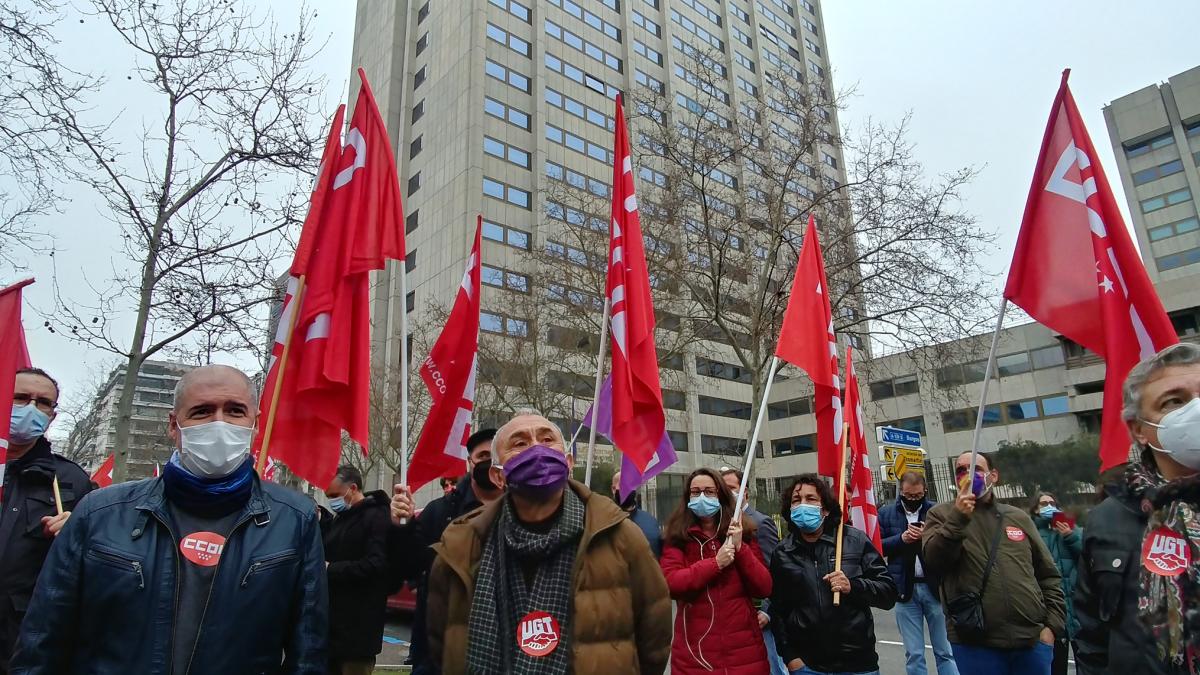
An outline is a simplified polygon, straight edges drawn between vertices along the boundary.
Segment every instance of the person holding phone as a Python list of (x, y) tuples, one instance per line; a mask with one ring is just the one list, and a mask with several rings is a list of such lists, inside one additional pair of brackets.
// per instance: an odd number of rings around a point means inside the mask
[(883, 553), (887, 558), (889, 572), (896, 584), (898, 593), (895, 616), (906, 652), (906, 675), (928, 675), (925, 648), (925, 625), (929, 630), (929, 642), (932, 646), (938, 675), (959, 675), (947, 634), (946, 619), (939, 600), (937, 577), (928, 570), (921, 548), (921, 536), (927, 514), (935, 504), (927, 498), (927, 484), (924, 476), (913, 471), (900, 475), (898, 490), (899, 496), (895, 503), (880, 509), (879, 516)]
[(1056, 638), (1051, 674), (1056, 675), (1067, 675), (1069, 652), (1079, 625), (1074, 615), (1072, 599), (1077, 579), (1077, 566), (1082, 550), (1083, 533), (1081, 528), (1075, 526), (1074, 520), (1061, 511), (1054, 495), (1047, 492), (1040, 492), (1033, 501), (1030, 511), (1042, 539), (1045, 543), (1055, 564), (1062, 576), (1062, 588), (1066, 603), (1067, 635)]

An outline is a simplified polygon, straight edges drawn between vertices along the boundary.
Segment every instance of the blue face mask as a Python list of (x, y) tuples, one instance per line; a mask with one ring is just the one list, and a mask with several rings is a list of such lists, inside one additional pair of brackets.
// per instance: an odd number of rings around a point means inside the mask
[(31, 403), (19, 406), (13, 405), (10, 423), (9, 442), (15, 445), (23, 445), (31, 443), (44, 434), (50, 422), (49, 416)]
[(1061, 511), (1053, 505), (1048, 505), (1039, 509), (1039, 515), (1047, 520), (1052, 519), (1054, 515)]
[(790, 519), (795, 526), (805, 533), (811, 533), (816, 531), (823, 525), (824, 517), (821, 513), (821, 509), (818, 505), (804, 504), (797, 504), (792, 507), (790, 513)]
[(329, 508), (335, 513), (340, 513), (346, 510), (348, 506), (343, 495), (329, 500)]
[(688, 508), (698, 517), (710, 517), (717, 513), (720, 509), (720, 504), (717, 498), (706, 495), (700, 495), (690, 499), (688, 503)]

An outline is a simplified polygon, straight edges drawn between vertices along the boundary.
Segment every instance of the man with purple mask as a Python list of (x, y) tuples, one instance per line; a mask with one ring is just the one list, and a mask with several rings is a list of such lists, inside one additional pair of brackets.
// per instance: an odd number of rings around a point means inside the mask
[(430, 576), (428, 624), (430, 652), (445, 674), (635, 673), (659, 675), (667, 665), (672, 635), (671, 606), (666, 582), (643, 534), (612, 501), (569, 479), (573, 465), (559, 428), (535, 411), (522, 411), (498, 430), (493, 447), (492, 482), (505, 490), (504, 497), (452, 523), (434, 549), (437, 556)]

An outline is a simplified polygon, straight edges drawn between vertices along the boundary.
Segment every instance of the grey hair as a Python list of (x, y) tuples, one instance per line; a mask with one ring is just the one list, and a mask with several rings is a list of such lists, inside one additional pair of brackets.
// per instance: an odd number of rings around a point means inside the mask
[(1137, 364), (1129, 373), (1123, 387), (1123, 405), (1122, 416), (1125, 421), (1133, 421), (1139, 418), (1142, 393), (1145, 384), (1155, 374), (1166, 367), (1196, 364), (1200, 363), (1200, 346), (1185, 342), (1170, 346)]
[[(542, 412), (532, 407), (521, 407), (516, 409), (511, 418), (497, 429), (495, 435), (494, 439), (500, 439), (504, 437), (508, 428), (516, 418), (523, 416), (537, 416), (549, 420)], [(562, 431), (554, 422), (550, 421), (551, 426), (558, 430), (560, 437), (565, 438)]]
[(176, 413), (180, 412), (180, 403), (183, 394), (197, 375), (213, 371), (227, 371), (235, 373), (243, 379), (248, 391), (252, 410), (257, 411), (259, 403), (257, 390), (251, 378), (239, 369), (229, 366), (217, 364), (210, 364), (192, 369), (186, 372), (177, 382), (174, 389), (173, 402)]

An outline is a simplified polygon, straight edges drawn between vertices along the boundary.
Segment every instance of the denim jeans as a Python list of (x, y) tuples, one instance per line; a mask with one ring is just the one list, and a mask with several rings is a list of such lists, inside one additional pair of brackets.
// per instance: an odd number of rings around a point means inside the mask
[(913, 594), (909, 601), (895, 604), (895, 615), (906, 653), (906, 675), (927, 675), (925, 651), (924, 628), (927, 622), (938, 675), (959, 675), (946, 630), (946, 621), (941, 604), (926, 584), (917, 583), (913, 585)]
[(1038, 641), (1033, 647), (1022, 649), (997, 649), (956, 644), (952, 645), (956, 662), (963, 673), (974, 675), (1050, 675), (1054, 651), (1054, 647)]
[(767, 659), (771, 667), (770, 675), (788, 675), (788, 670), (777, 650), (773, 634), (768, 626), (762, 630), (767, 653)]
[(790, 675), (881, 675), (879, 670), (860, 673), (853, 673), (848, 671), (830, 672), (815, 671), (805, 666), (798, 670), (790, 671)]

